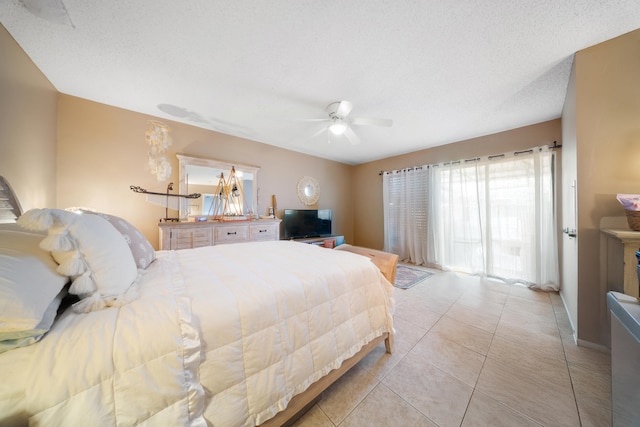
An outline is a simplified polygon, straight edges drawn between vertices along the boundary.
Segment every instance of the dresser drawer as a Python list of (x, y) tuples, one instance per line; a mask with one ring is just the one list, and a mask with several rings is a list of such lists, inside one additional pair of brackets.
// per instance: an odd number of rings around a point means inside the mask
[(171, 249), (175, 250), (205, 246), (209, 246), (213, 244), (211, 229), (209, 228), (177, 228), (172, 230), (171, 231)]
[(252, 241), (263, 240), (279, 240), (279, 223), (267, 223), (263, 224), (251, 224), (250, 229), (250, 237)]
[(249, 240), (249, 227), (245, 224), (241, 224), (239, 225), (219, 226), (215, 227), (215, 239), (214, 237), (215, 244), (229, 243), (246, 241)]

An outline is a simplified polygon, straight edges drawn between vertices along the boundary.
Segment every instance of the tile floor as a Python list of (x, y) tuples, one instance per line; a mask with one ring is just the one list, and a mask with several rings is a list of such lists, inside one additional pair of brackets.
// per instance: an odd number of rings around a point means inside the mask
[(524, 287), (451, 272), (440, 272), (408, 290), (394, 289), (396, 308), (394, 319), (396, 331), (395, 352), (387, 355), (382, 344), (327, 390), (320, 401), (296, 423), (296, 427), (405, 426), (610, 426), (610, 354), (573, 344), (571, 327), (558, 294), (532, 291)]

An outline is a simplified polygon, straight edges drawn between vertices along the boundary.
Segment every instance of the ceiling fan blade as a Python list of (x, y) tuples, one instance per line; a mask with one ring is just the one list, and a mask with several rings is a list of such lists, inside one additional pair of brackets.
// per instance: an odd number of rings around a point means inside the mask
[(75, 27), (65, 6), (63, 0), (20, 0), (19, 3), (21, 3), (24, 8), (32, 14), (50, 22), (57, 24), (69, 26), (75, 28)]
[(311, 137), (311, 139), (316, 137), (324, 132), (331, 133), (329, 132), (328, 131), (328, 127), (323, 127), (323, 128), (314, 133)]
[(393, 120), (391, 119), (375, 118), (358, 117), (350, 119), (352, 124), (357, 125), (369, 125), (378, 126), (389, 127), (393, 125)]
[(343, 118), (347, 116), (351, 111), (353, 107), (352, 103), (348, 101), (340, 101), (339, 105), (336, 111), (336, 116)]
[(318, 118), (316, 119), (303, 119), (300, 121), (309, 122), (317, 122), (326, 121), (330, 121), (330, 119), (326, 118)]
[(353, 130), (349, 127), (347, 127), (344, 133), (344, 134), (349, 141), (352, 145), (356, 145), (360, 143), (360, 139)]

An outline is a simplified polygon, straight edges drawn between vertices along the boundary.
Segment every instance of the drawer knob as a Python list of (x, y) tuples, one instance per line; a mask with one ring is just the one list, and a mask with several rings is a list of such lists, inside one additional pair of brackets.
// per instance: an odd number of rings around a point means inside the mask
[(236, 232), (227, 232), (227, 235), (235, 235), (238, 233)]

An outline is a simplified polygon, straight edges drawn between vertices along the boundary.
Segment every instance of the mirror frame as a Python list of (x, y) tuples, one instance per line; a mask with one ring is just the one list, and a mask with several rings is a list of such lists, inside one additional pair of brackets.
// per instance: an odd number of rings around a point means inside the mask
[[(298, 180), (297, 187), (297, 194), (300, 201), (306, 206), (312, 206), (316, 204), (320, 196), (320, 189), (318, 181), (314, 178), (310, 176), (303, 176)], [(311, 193), (312, 194), (307, 194), (307, 190)]]
[[(225, 162), (220, 160), (196, 157), (180, 154), (175, 154), (179, 162), (179, 194), (188, 194), (186, 178), (186, 167), (192, 165), (216, 168), (225, 171), (225, 174), (229, 174), (233, 166), (235, 170), (253, 174), (253, 181), (251, 197), (253, 210), (252, 215), (257, 218), (258, 212), (258, 173), (260, 168), (256, 166), (247, 165), (236, 163)], [(180, 206), (179, 215), (181, 219), (185, 220), (188, 216), (188, 200), (180, 197)]]

